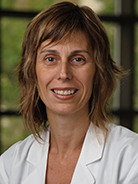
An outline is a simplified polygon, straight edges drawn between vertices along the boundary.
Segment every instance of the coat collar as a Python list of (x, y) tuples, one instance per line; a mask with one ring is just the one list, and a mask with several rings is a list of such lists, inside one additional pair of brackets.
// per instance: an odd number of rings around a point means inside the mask
[(104, 147), (105, 137), (100, 129), (97, 128), (95, 129), (92, 123), (91, 123), (87, 132), (82, 149), (77, 165), (73, 176), (71, 184), (81, 183), (82, 184), (94, 184), (95, 182), (94, 171), (95, 173), (95, 163), (102, 158), (103, 149)]
[[(75, 183), (86, 184), (93, 184), (95, 183), (95, 179), (93, 174), (94, 172), (95, 166), (94, 168), (94, 163), (100, 159), (101, 159), (104, 146), (104, 136), (101, 131), (97, 128), (98, 129), (95, 129), (92, 123), (91, 123), (87, 132), (83, 145), (81, 153), (72, 178), (71, 184), (77, 184)], [(47, 132), (41, 135), (45, 142), (38, 143), (36, 140), (31, 147), (28, 155), (27, 160), (30, 165), (30, 175), (26, 178), (22, 184), (35, 183), (33, 184), (41, 183), (45, 183), (45, 176), (47, 161), (49, 146), (49, 140), (50, 134), (48, 130), (47, 131)]]
[(40, 137), (41, 135), (42, 141), (40, 138), (37, 142), (36, 139), (32, 145), (31, 145), (27, 159), (27, 161), (31, 164), (36, 167), (40, 164), (41, 160), (45, 159), (47, 154), (48, 154), (49, 144), (50, 133), (49, 130), (44, 130), (46, 131), (41, 132)]
[(39, 139), (39, 142), (35, 140), (33, 144), (31, 146), (28, 154), (27, 161), (29, 165), (29, 172), (28, 177), (20, 184), (26, 184), (31, 183), (36, 184), (40, 183), (44, 184), (45, 182), (45, 177), (46, 171), (47, 161), (49, 146), (49, 139), (50, 135), (49, 130), (47, 130), (43, 132), (42, 131), (41, 136), (42, 140)]
[(99, 128), (95, 128), (93, 124), (91, 123), (87, 132), (83, 146), (82, 151), (82, 156), (85, 160), (85, 164), (88, 165), (98, 160), (102, 157), (103, 147), (104, 147), (105, 137), (103, 133)]

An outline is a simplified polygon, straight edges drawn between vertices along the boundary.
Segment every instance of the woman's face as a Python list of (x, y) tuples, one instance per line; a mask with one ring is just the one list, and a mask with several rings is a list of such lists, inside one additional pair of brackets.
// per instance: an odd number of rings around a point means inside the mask
[(89, 100), (92, 94), (93, 82), (95, 71), (95, 65), (93, 59), (92, 50), (90, 45), (85, 35), (82, 31), (78, 31), (67, 38), (57, 43), (53, 43), (49, 45), (50, 40), (44, 41), (40, 46), (37, 52), (36, 71), (38, 83), (38, 88), (39, 94), (43, 102), (46, 106), (47, 114), (49, 113), (63, 115), (69, 115), (77, 113), (89, 113)]

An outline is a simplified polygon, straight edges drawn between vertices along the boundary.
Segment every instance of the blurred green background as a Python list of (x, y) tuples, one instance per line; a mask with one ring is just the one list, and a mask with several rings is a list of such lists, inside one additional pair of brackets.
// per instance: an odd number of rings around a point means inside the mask
[[(23, 38), (27, 25), (31, 19), (29, 18), (18, 18), (2, 17), (1, 20), (1, 102), (0, 106), (2, 111), (9, 110), (19, 110), (18, 105), (19, 90), (16, 73), (13, 71), (18, 64), (21, 58), (21, 51)], [(28, 135), (22, 124), (22, 116), (2, 116), (1, 121), (1, 134), (2, 152), (6, 150), (10, 146), (17, 141), (24, 139)], [(1, 0), (1, 9), (5, 10), (26, 11), (34, 12), (38, 12), (58, 1), (50, 0)], [(134, 104), (134, 108), (138, 108), (138, 84), (137, 86), (138, 80), (138, 24), (136, 24), (135, 29), (135, 70), (135, 75)], [(96, 11), (98, 15), (114, 14), (114, 0), (98, 0), (99, 5), (98, 8), (94, 5)], [(114, 58), (114, 37), (116, 24), (110, 23), (103, 23), (106, 29), (110, 40), (111, 50), (112, 55)], [(135, 131), (138, 132), (138, 116), (135, 119)], [(136, 1), (136, 12), (138, 15), (138, 1)], [(77, 3), (79, 1), (73, 1)], [(96, 4), (96, 0), (94, 1)]]

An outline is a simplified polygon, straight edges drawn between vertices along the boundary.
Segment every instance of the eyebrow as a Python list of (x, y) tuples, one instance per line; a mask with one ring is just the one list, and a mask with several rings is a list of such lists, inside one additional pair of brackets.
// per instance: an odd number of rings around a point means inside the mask
[(58, 51), (49, 49), (45, 49), (41, 51), (40, 54), (45, 53), (60, 53)]
[[(45, 49), (41, 51), (40, 54), (45, 53), (50, 53), (57, 54), (61, 54), (56, 50), (49, 49)], [(75, 50), (73, 51), (72, 51), (70, 55), (73, 55), (81, 53), (85, 53), (89, 55), (91, 54), (86, 50)]]

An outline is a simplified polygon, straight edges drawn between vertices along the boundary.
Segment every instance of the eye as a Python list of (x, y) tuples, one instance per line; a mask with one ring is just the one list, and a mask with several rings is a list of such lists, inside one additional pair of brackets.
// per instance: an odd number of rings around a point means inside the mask
[(73, 61), (78, 62), (84, 61), (84, 59), (82, 58), (76, 57), (78, 58), (73, 59)]
[(75, 65), (83, 65), (85, 63), (85, 59), (81, 57), (77, 57), (72, 60), (72, 61), (74, 64)]
[(46, 61), (51, 62), (55, 62), (56, 60), (56, 59), (52, 57), (49, 57), (45, 58)]

